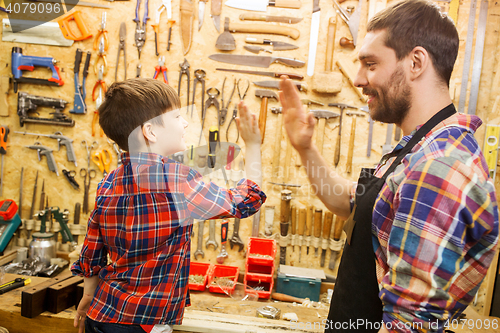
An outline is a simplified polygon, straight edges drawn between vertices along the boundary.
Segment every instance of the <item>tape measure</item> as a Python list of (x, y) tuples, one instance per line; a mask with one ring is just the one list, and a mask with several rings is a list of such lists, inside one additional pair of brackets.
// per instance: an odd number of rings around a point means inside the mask
[(485, 157), (489, 170), (490, 177), (494, 180), (496, 175), (497, 164), (500, 135), (500, 125), (487, 125), (486, 130), (484, 146), (483, 153)]

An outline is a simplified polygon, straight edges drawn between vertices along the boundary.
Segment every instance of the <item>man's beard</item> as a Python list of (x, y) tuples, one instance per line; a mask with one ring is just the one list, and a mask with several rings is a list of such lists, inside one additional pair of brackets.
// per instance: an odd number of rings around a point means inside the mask
[(400, 125), (408, 113), (411, 102), (411, 93), (409, 85), (407, 84), (405, 75), (402, 66), (398, 66), (390, 78), (387, 84), (379, 88), (380, 92), (376, 89), (364, 88), (362, 93), (373, 96), (374, 100), (369, 105), (371, 118), (374, 120), (386, 123), (393, 123)]

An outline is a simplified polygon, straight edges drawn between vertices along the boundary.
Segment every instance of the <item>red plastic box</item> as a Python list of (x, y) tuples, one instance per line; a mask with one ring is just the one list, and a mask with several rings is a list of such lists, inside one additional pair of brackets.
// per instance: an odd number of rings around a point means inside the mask
[[(214, 265), (212, 270), (210, 272), (208, 279), (208, 287), (210, 292), (221, 293), (225, 293), (225, 291), (230, 294), (234, 291), (239, 274), (239, 267), (234, 266), (218, 265)], [(212, 281), (217, 277), (231, 277), (232, 281), (233, 281), (233, 285), (228, 287), (222, 286), (222, 287), (216, 284), (212, 285)]]
[[(274, 262), (276, 255), (277, 250), (276, 241), (271, 239), (265, 239), (249, 237), (247, 257), (247, 263), (250, 264), (263, 265), (267, 266), (274, 265)], [(261, 257), (255, 255), (259, 255), (270, 256), (268, 257)]]
[(213, 268), (213, 265), (209, 263), (203, 263), (191, 262), (190, 267), (190, 275), (203, 275), (204, 277), (203, 283), (189, 283), (189, 290), (191, 290), (204, 291), (206, 287), (207, 282), (210, 272)]

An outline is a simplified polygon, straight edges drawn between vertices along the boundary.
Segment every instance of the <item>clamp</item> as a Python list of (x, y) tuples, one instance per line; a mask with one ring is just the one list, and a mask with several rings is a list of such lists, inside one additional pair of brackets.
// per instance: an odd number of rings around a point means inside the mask
[(229, 98), (226, 105), (224, 105), (224, 89), (226, 80), (226, 76), (225, 78), (222, 85), (221, 106), (222, 106), (218, 115), (218, 119), (219, 133), (220, 131), (220, 126), (224, 124), (227, 115), (228, 107), (231, 101), (235, 91), (237, 83), (236, 78), (234, 80), (234, 84), (233, 89)]
[(100, 39), (104, 40), (104, 50), (107, 51), (109, 46), (108, 38), (107, 34), (106, 25), (106, 12), (103, 12), (102, 15), (101, 25), (95, 38), (93, 45), (93, 49), (96, 50), (98, 49), (98, 43)]
[(195, 98), (196, 86), (198, 82), (200, 82), (202, 86), (201, 99), (202, 106), (201, 107), (202, 111), (204, 108), (204, 102), (205, 84), (205, 80), (206, 72), (202, 69), (196, 69), (194, 72), (195, 78), (193, 82), (193, 92), (191, 114), (191, 118), (193, 115), (193, 110), (195, 106)]
[[(248, 91), (250, 84), (249, 80), (247, 80), (247, 85), (245, 90), (243, 94), (241, 92), (240, 87), (240, 83), (241, 79), (238, 79), (236, 86), (238, 91), (238, 95), (240, 99), (240, 102), (244, 100)], [(235, 104), (233, 111), (232, 117), (230, 121), (226, 130), (226, 141), (229, 142), (228, 135), (231, 124), (234, 122), (237, 117), (238, 107), (239, 102), (238, 104)], [(237, 132), (237, 138), (235, 142), (239, 141), (239, 130), (237, 125), (235, 124)]]
[(159, 35), (159, 31), (160, 17), (162, 12), (166, 9), (169, 29), (167, 47), (167, 51), (171, 50), (170, 49), (171, 41), (171, 35), (172, 27), (175, 22), (172, 18), (171, 0), (162, 0), (162, 2), (158, 8), (157, 8), (155, 20), (155, 24), (151, 24), (155, 32), (155, 50), (157, 57), (159, 54), (158, 49)]
[(189, 69), (190, 65), (187, 60), (188, 59), (184, 58), (184, 62), (179, 64), (179, 65), (181, 69), (179, 73), (178, 90), (178, 94), (180, 97), (181, 80), (184, 73), (187, 77), (187, 101), (186, 108), (188, 107), (189, 103), (190, 82), (190, 74)]
[(119, 64), (119, 60), (121, 51), (123, 50), (124, 62), (124, 71), (125, 69), (123, 81), (124, 80), (125, 80), (127, 75), (126, 74), (127, 67), (126, 54), (125, 42), (126, 40), (126, 26), (125, 22), (121, 22), (119, 32), (119, 38), (120, 36), (119, 42), (115, 71), (115, 83), (117, 80), (117, 75)]
[(77, 49), (75, 56), (74, 73), (74, 83), (75, 87), (74, 102), (74, 108), (68, 112), (72, 113), (76, 113), (83, 114), (87, 112), (87, 106), (85, 102), (86, 94), (86, 78), (87, 78), (91, 55), (90, 51), (87, 53), (84, 68), (82, 75), (82, 85), (79, 84), (79, 77), (80, 65), (83, 53), (82, 49)]
[(163, 78), (165, 83), (168, 84), (167, 72), (167, 68), (165, 65), (165, 58), (164, 56), (160, 56), (158, 60), (158, 64), (155, 68), (155, 73), (153, 78), (156, 80), (160, 72), (163, 74)]
[(104, 38), (101, 38), (99, 44), (99, 46), (97, 54), (98, 57), (94, 65), (94, 72), (97, 76), (98, 72), (98, 66), (100, 58), (102, 58), (103, 62), (103, 74), (104, 76), (107, 72), (107, 62), (105, 49), (105, 45)]
[(135, 43), (138, 50), (138, 56), (140, 60), (140, 58), (141, 52), (146, 40), (146, 25), (148, 19), (149, 21), (148, 12), (148, 1), (150, 0), (146, 0), (145, 5), (145, 9), (143, 18), (141, 26), (141, 21), (139, 19), (139, 9), (141, 1), (142, 0), (137, 0), (136, 11), (136, 15), (134, 20), (132, 21), (136, 22), (135, 39)]
[[(207, 109), (211, 106), (215, 106), (217, 110), (217, 114), (219, 114), (219, 103), (217, 99), (220, 94), (220, 92), (217, 88), (208, 88), (206, 92), (209, 97), (205, 103), (202, 113), (202, 123), (200, 136), (198, 145), (199, 144), (201, 143), (201, 138), (203, 134), (203, 130), (206, 114)], [(209, 92), (213, 89), (217, 92), (213, 93)]]

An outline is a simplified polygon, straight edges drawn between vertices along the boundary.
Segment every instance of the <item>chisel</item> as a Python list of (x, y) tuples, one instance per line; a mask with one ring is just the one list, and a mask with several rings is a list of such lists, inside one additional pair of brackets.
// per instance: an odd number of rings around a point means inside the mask
[(321, 235), (322, 217), (322, 209), (317, 208), (315, 211), (314, 216), (314, 232), (313, 245), (315, 249), (315, 257), (319, 256), (318, 255), (318, 249)]
[(322, 240), (322, 252), (320, 260), (320, 267), (324, 267), (325, 262), (326, 250), (327, 250), (330, 237), (330, 233), (333, 220), (333, 213), (329, 211), (326, 211), (323, 225)]
[(291, 199), (292, 199), (290, 190), (282, 190), (281, 195), (280, 220), (280, 264), (285, 265), (286, 263), (286, 250), (288, 243), (288, 230), (290, 222), (290, 209)]
[(301, 256), (303, 241), (303, 237), (305, 228), (306, 216), (306, 209), (302, 207), (299, 211), (298, 226), (298, 232), (297, 230), (298, 236), (298, 240), (297, 244), (299, 248), (299, 264), (301, 260)]
[(306, 237), (305, 239), (307, 248), (306, 253), (307, 254), (309, 254), (309, 247), (311, 243), (312, 225), (313, 220), (314, 208), (311, 204), (307, 209), (306, 222)]
[(344, 222), (345, 221), (341, 219), (337, 216), (335, 223), (334, 230), (333, 238), (330, 243), (331, 254), (330, 259), (329, 265), (329, 269), (334, 270), (338, 252), (341, 250), (341, 246), (342, 244), (340, 241), (340, 236), (341, 238)]

